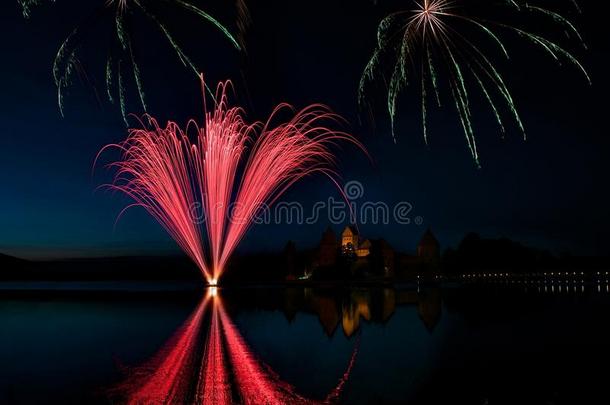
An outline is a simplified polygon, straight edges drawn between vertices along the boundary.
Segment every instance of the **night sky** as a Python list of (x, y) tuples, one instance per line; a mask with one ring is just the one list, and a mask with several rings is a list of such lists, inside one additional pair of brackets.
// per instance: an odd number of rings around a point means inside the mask
[[(365, 185), (366, 200), (394, 203), (407, 200), (414, 206), (413, 215), (423, 217), (423, 225), (362, 225), (359, 230), (369, 238), (384, 237), (397, 249), (411, 251), (426, 227), (431, 226), (444, 247), (456, 245), (468, 230), (490, 237), (504, 236), (559, 253), (605, 254), (610, 240), (610, 194), (608, 186), (610, 139), (607, 134), (608, 48), (605, 15), (594, 8), (598, 2), (582, 0), (583, 16), (573, 16), (590, 47), (587, 52), (572, 45), (593, 78), (593, 87), (570, 64), (559, 65), (524, 42), (509, 40), (512, 61), (500, 64), (526, 126), (528, 141), (524, 142), (515, 126), (509, 123), (506, 139), (501, 139), (489, 108), (476, 97), (472, 100), (482, 168), (477, 170), (470, 156), (454, 109), (449, 103), (430, 112), (430, 144), (426, 147), (422, 138), (417, 87), (408, 88), (401, 99), (397, 126), (398, 144), (393, 144), (382, 93), (370, 92), (375, 112), (374, 124), (358, 109), (357, 92), (360, 75), (375, 45), (377, 25), (382, 17), (396, 8), (396, 2), (363, 0), (311, 0), (304, 2), (250, 1), (253, 23), (247, 35), (247, 54), (240, 56), (214, 28), (182, 12), (165, 16), (168, 26), (211, 83), (232, 78), (239, 100), (252, 120), (266, 118), (275, 104), (285, 101), (300, 107), (322, 101), (350, 121), (348, 128), (368, 147), (373, 163), (353, 146), (338, 150), (343, 181), (357, 180)], [(51, 68), (54, 56), (64, 37), (103, 0), (49, 2), (34, 10), (29, 20), (24, 19), (16, 1), (1, 1), (0, 21), (2, 57), (0, 103), (0, 252), (31, 258), (43, 258), (172, 253), (178, 250), (155, 222), (141, 209), (130, 210), (114, 227), (116, 216), (128, 200), (94, 189), (111, 178), (102, 167), (92, 175), (92, 163), (101, 146), (124, 139), (127, 133), (118, 108), (103, 97), (104, 63), (113, 21), (103, 18), (89, 28), (80, 59), (85, 73), (68, 91), (64, 119), (59, 114)], [(140, 60), (150, 112), (163, 122), (169, 118), (181, 123), (190, 117), (201, 118), (202, 105), (199, 85), (193, 73), (183, 66), (155, 26), (136, 18), (133, 39)], [(322, 221), (314, 225), (272, 225), (253, 228), (240, 248), (246, 250), (278, 250), (291, 238), (300, 248), (313, 246), (329, 223)], [(323, 178), (310, 178), (294, 187), (283, 199), (303, 202), (306, 207), (339, 193)], [(233, 1), (201, 1), (205, 9), (234, 29)], [(134, 83), (127, 82), (129, 110), (140, 115)]]

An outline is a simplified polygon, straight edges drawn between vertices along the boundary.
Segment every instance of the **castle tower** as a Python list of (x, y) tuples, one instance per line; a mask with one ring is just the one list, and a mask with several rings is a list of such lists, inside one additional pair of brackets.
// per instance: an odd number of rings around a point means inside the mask
[(417, 247), (417, 257), (427, 260), (435, 260), (440, 258), (440, 244), (432, 232), (433, 231), (429, 228), (424, 234)]
[(318, 265), (322, 267), (329, 267), (335, 265), (337, 261), (338, 252), (339, 248), (336, 235), (332, 228), (329, 226), (323, 234), (318, 251)]
[(357, 231), (350, 226), (346, 226), (342, 234), (342, 241), (341, 245), (344, 250), (350, 243), (353, 249), (357, 249), (359, 246), (359, 237)]

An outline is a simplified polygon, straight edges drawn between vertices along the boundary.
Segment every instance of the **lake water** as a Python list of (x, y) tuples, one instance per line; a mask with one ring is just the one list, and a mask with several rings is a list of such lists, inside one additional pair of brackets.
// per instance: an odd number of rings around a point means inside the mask
[(442, 288), (226, 288), (198, 294), (190, 290), (156, 291), (100, 290), (15, 293), (0, 289), (0, 403), (107, 403), (136, 402), (277, 403), (418, 404), (591, 404), (610, 403), (608, 384), (610, 357), (610, 289), (606, 283), (558, 285), (504, 286), (446, 286)]

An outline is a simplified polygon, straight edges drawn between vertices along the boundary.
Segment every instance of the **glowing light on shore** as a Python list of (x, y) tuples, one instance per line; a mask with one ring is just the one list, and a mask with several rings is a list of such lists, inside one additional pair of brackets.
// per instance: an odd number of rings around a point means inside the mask
[[(131, 129), (128, 138), (122, 143), (108, 145), (101, 150), (96, 161), (104, 151), (115, 148), (121, 151), (122, 159), (109, 165), (116, 170), (115, 181), (105, 187), (125, 193), (135, 202), (126, 208), (142, 206), (157, 220), (198, 267), (210, 286), (217, 286), (230, 257), (259, 214), (260, 209), (271, 205), (289, 188), (304, 177), (322, 173), (338, 186), (334, 155), (331, 148), (343, 140), (365, 149), (352, 135), (326, 127), (325, 123), (335, 123), (339, 118), (323, 105), (315, 104), (295, 113), (290, 105), (280, 104), (265, 123), (246, 124), (242, 109), (228, 106), (227, 95), (228, 82), (218, 85), (213, 111), (205, 111), (204, 123), (201, 127), (192, 119), (184, 130), (173, 122), (168, 122), (163, 129), (154, 118), (147, 115), (142, 119), (149, 124), (142, 129)], [(290, 113), (292, 118), (281, 122), (280, 115)], [(190, 140), (188, 132), (194, 133), (195, 143)], [(204, 252), (204, 246), (208, 246), (209, 253)], [(197, 207), (201, 207), (202, 213), (197, 213)]]

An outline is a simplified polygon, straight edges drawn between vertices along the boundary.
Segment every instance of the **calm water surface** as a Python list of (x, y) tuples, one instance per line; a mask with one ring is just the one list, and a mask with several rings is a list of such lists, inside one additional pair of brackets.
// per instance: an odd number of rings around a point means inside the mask
[(0, 291), (0, 403), (119, 403), (130, 399), (144, 404), (152, 401), (187, 402), (259, 402), (262, 394), (287, 403), (336, 402), (351, 404), (591, 404), (610, 403), (607, 368), (610, 360), (610, 296), (607, 285), (577, 285), (551, 290), (538, 287), (476, 286), (410, 289), (390, 288), (232, 288), (208, 292), (203, 296), (193, 292), (64, 292), (19, 294)]

